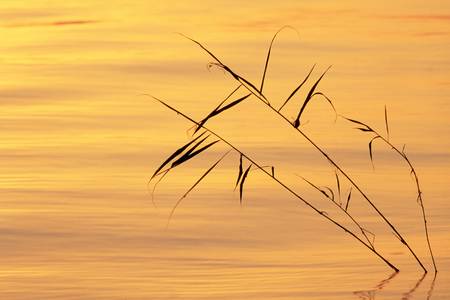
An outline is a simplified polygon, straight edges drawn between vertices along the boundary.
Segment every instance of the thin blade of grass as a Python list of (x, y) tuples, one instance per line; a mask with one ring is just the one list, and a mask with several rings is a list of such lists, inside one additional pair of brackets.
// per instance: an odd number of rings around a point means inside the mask
[(187, 161), (196, 156), (202, 152), (206, 150), (210, 147), (220, 141), (218, 140), (216, 140), (202, 147), (197, 150), (190, 153), (187, 153), (181, 157), (176, 161), (172, 164), (172, 168), (173, 168)]
[(301, 178), (310, 185), (329, 199), (334, 199), (334, 194), (330, 188), (326, 187), (328, 189), (332, 192), (329, 194), (333, 195), (331, 197), (327, 192), (316, 185), (314, 184), (310, 181), (303, 177), (299, 175), (296, 175)]
[(166, 227), (167, 229), (174, 213), (176, 209), (180, 204), (183, 199), (187, 197), (187, 196), (203, 179), (220, 163), (231, 150), (231, 149), (228, 151), (223, 155), (199, 178), (187, 191), (176, 203), (173, 207), (169, 216), (168, 219)]
[(243, 174), (240, 184), (240, 203), (242, 206), (243, 190), (244, 184), (248, 174), (252, 166), (252, 163), (245, 171)]
[(388, 123), (388, 119), (387, 108), (385, 104), (384, 110), (385, 124), (387, 135), (387, 139), (389, 142), (389, 136), (390, 136)]
[(265, 65), (262, 77), (261, 84), (259, 91), (262, 93), (265, 80), (265, 78), (267, 71), (270, 57), (273, 44), (278, 34), (283, 30), (288, 28), (292, 29), (298, 33), (296, 29), (288, 25), (284, 25), (286, 26), (281, 27), (273, 36), (269, 46), (268, 51), (266, 58)]
[(369, 241), (372, 247), (374, 247), (374, 246), (376, 235), (372, 232), (364, 228), (361, 228), (363, 232), (367, 239), (367, 237), (366, 233), (367, 233), (373, 238), (371, 239), (373, 240)]
[(234, 189), (236, 189), (241, 179), (243, 172), (243, 156), (241, 153), (240, 155), (239, 170), (237, 179), (236, 184)]
[(373, 155), (372, 146), (373, 141), (377, 139), (378, 138), (382, 138), (379, 136), (375, 136), (375, 137), (371, 139), (368, 145), (369, 150), (369, 154), (373, 169), (374, 169)]
[(323, 192), (327, 197), (328, 198), (332, 201), (335, 202), (335, 197), (334, 193), (332, 189), (326, 186), (324, 188), (328, 190), (330, 193), (331, 194), (326, 193), (323, 189)]
[(289, 101), (298, 91), (306, 82), (310, 76), (316, 65), (314, 64), (313, 66), (307, 75), (304, 79), (294, 90), (289, 96), (278, 110), (279, 113), (281, 110)]
[(368, 125), (362, 122), (358, 121), (354, 119), (348, 118), (344, 116), (340, 116), (348, 121), (349, 121), (358, 125), (364, 126), (364, 128), (362, 127), (355, 128), (357, 129), (368, 132), (373, 131), (371, 127)]
[(223, 63), (211, 52), (199, 42), (181, 33), (176, 33), (191, 41), (198, 45), (201, 48), (206, 52), (215, 60), (220, 64), (223, 65)]
[(194, 136), (196, 132), (201, 129), (203, 125), (207, 122), (207, 120), (214, 116), (214, 113), (218, 111), (223, 104), (224, 103), (236, 92), (237, 92), (242, 85), (243, 84), (240, 84), (229, 94), (225, 98), (224, 100), (220, 102), (218, 106), (203, 119), (200, 121), (198, 126), (196, 126), (196, 128), (193, 134)]
[(338, 115), (336, 110), (334, 104), (333, 104), (331, 99), (321, 92), (315, 92), (312, 96), (312, 98), (317, 95), (321, 96), (325, 98), (332, 108), (335, 114), (335, 123), (337, 119), (337, 117)]
[(342, 205), (341, 196), (341, 191), (340, 182), (339, 175), (336, 169), (335, 171), (335, 175), (337, 188), (338, 194), (339, 204)]
[(306, 107), (311, 99), (314, 93), (316, 88), (323, 77), (326, 73), (331, 67), (330, 65), (325, 71), (319, 78), (311, 88), (305, 99), (305, 100), (299, 112), (295, 121), (294, 122), (294, 127), (297, 128), (300, 124), (300, 119), (303, 112)]
[(215, 112), (214, 112), (213, 116), (215, 116), (223, 112), (224, 111), (229, 109), (234, 106), (238, 104), (253, 94), (248, 94), (226, 105)]
[(345, 207), (345, 211), (349, 210), (348, 209), (349, 204), (351, 199), (352, 189), (351, 187), (349, 193), (350, 194), (348, 194), (346, 203)]
[(183, 34), (179, 33), (177, 33), (195, 43), (212, 57), (217, 63), (213, 63), (211, 64), (216, 65), (221, 68), (227, 72), (234, 78), (251, 90), (257, 95), (264, 101), (268, 104), (270, 105), (270, 104), (266, 97), (250, 82), (241, 76), (237, 74), (227, 66), (220, 61), (215, 55), (199, 42)]
[(180, 154), (193, 143), (206, 133), (204, 132), (197, 136), (197, 137), (178, 149), (169, 156), (156, 170), (149, 181), (151, 181), (158, 173), (161, 170), (171, 161)]

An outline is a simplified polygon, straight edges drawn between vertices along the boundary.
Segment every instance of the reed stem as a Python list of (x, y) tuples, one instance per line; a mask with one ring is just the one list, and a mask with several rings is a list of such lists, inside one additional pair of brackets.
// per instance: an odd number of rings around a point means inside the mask
[[(210, 129), (205, 126), (201, 126), (208, 132), (215, 136), (249, 161), (264, 173), (290, 193), (318, 214), (326, 219), (335, 225), (340, 228), (345, 232), (350, 235), (362, 244), (386, 264), (396, 272), (399, 272), (399, 269), (390, 262), (384, 257), (375, 249), (365, 242), (349, 229), (339, 223), (329, 216), (324, 212), (318, 209), (305, 199), (277, 178), (271, 173), (268, 172), (263, 166), (259, 164), (255, 161), (249, 156), (240, 150), (235, 146), (222, 137), (214, 131)], [(151, 96), (154, 99), (162, 104), (169, 109), (191, 122), (195, 125), (199, 126), (201, 123), (196, 121), (186, 114), (175, 108), (169, 105), (163, 101), (155, 97)]]

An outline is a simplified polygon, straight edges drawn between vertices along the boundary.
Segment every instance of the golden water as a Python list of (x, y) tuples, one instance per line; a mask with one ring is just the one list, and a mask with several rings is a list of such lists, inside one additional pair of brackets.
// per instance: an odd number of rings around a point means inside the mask
[[(427, 299), (450, 299), (449, 219), (450, 137), (449, 130), (450, 96), (450, 3), (443, 1), (379, 1), (371, 4), (358, 1), (269, 1), (247, 2), (213, 1), (180, 1), (168, 4), (160, 1), (0, 1), (0, 142), (0, 299)], [(233, 153), (178, 208), (167, 232), (165, 226), (170, 209), (184, 191), (226, 148), (223, 144), (213, 148), (212, 152), (172, 173), (157, 189), (154, 208), (147, 190), (146, 181), (160, 162), (187, 138), (186, 131), (191, 125), (142, 94), (147, 92), (164, 99), (198, 119), (209, 111), (236, 85), (231, 78), (219, 70), (205, 68), (210, 58), (193, 44), (174, 33), (179, 31), (202, 41), (234, 69), (252, 81), (259, 83), (268, 44), (274, 32), (286, 23), (298, 29), (300, 37), (292, 30), (283, 31), (274, 45), (264, 93), (277, 107), (316, 62), (315, 79), (329, 65), (334, 65), (318, 88), (332, 98), (338, 113), (363, 120), (384, 131), (384, 105), (388, 106), (391, 140), (401, 148), (404, 143), (422, 181), (433, 247), (440, 272), (432, 288), (433, 274), (423, 277), (418, 265), (355, 192), (350, 207), (363, 224), (376, 233), (376, 247), (402, 270), (397, 276), (358, 243), (322, 219), (257, 171), (248, 175), (242, 208), (239, 204), (239, 194), (233, 190), (239, 157)], [(374, 144), (375, 168), (373, 172), (367, 149), (368, 137), (340, 119), (333, 123), (334, 114), (325, 101), (315, 101), (306, 109), (304, 131), (332, 154), (356, 179), (411, 243), (428, 267), (432, 269), (425, 242), (419, 208), (415, 200), (414, 185), (403, 162), (379, 142)], [(330, 214), (336, 213), (294, 174), (302, 175), (321, 185), (334, 185), (333, 170), (316, 151), (255, 99), (251, 99), (209, 125), (264, 165), (274, 164), (281, 179)], [(301, 101), (298, 96), (284, 112), (293, 119)], [(343, 198), (350, 187), (343, 181)]]

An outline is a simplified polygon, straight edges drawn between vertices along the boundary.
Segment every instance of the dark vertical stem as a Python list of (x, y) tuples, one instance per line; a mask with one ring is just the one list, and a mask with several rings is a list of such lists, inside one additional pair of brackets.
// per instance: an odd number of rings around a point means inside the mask
[(386, 138), (381, 135), (376, 131), (372, 128), (373, 132), (377, 135), (388, 145), (398, 154), (401, 156), (408, 165), (414, 178), (415, 183), (418, 196), (417, 197), (420, 206), (423, 219), (424, 229), (428, 247), (432, 261), (435, 272), (436, 273), (438, 272), (430, 241), (426, 215), (425, 209), (422, 196), (422, 192), (420, 186), (419, 179), (415, 169), (411, 162), (408, 158), (405, 153), (401, 151), (395, 146)]

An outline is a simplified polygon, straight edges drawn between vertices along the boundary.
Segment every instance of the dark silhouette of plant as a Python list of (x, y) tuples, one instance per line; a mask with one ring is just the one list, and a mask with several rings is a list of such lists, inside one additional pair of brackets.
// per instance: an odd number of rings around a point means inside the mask
[[(192, 151), (192, 147), (188, 148), (192, 144), (207, 132), (208, 132), (240, 155), (240, 161), (246, 159), (251, 165), (242, 173), (242, 164), (240, 164), (238, 180), (241, 184), (240, 201), (242, 201), (242, 190), (244, 181), (252, 166), (254, 166), (277, 183), (283, 188), (318, 214), (338, 227), (351, 236), (368, 249), (375, 255), (396, 272), (400, 270), (391, 263), (374, 248), (372, 244), (364, 241), (349, 229), (331, 217), (325, 212), (317, 208), (299, 194), (285, 184), (274, 175), (274, 168), (271, 168), (271, 172), (267, 171), (266, 168), (258, 163), (247, 154), (243, 152), (224, 138), (214, 131), (203, 125), (204, 132), (177, 150), (164, 161), (162, 165), (157, 168), (157, 170), (162, 170), (164, 166), (172, 162), (172, 163), (167, 172), (171, 169), (176, 167), (187, 161), (186, 159), (179, 163), (182, 157), (188, 156), (191, 158), (200, 155), (201, 151)], [(231, 151), (229, 150), (205, 172), (183, 196), (177, 201), (170, 214), (169, 221), (172, 216), (175, 209), (183, 198), (203, 179), (208, 175), (211, 170)], [(195, 125), (200, 126), (200, 122), (198, 122), (186, 114), (155, 97), (151, 96), (151, 97), (159, 102), (169, 109), (181, 116)], [(152, 178), (165, 175), (164, 171), (158, 171), (160, 172), (155, 172)], [(206, 139), (205, 137), (193, 146), (194, 147)], [(211, 142), (199, 149), (202, 149), (213, 143)]]
[(420, 185), (419, 179), (416, 170), (407, 155), (405, 151), (405, 144), (401, 150), (390, 142), (389, 135), (389, 127), (387, 109), (385, 105), (384, 113), (384, 117), (386, 133), (386, 136), (384, 136), (372, 127), (363, 122), (353, 119), (348, 118), (343, 116), (342, 117), (348, 121), (359, 126), (356, 129), (372, 135), (372, 136), (368, 144), (370, 160), (373, 166), (373, 142), (378, 139), (382, 141), (387, 145), (406, 162), (410, 170), (410, 174), (412, 175), (416, 187), (417, 197), (416, 199), (421, 209), (422, 217), (423, 218), (424, 230), (427, 242), (428, 249), (430, 254), (435, 272), (437, 272), (437, 268), (430, 241), (426, 215), (423, 199), (423, 194)]
[[(427, 270), (413, 250), (396, 228), (376, 206), (350, 175), (339, 165), (328, 154), (300, 129), (302, 114), (313, 97), (320, 96), (326, 99), (333, 109), (337, 117), (336, 110), (331, 100), (324, 93), (316, 91), (320, 82), (330, 67), (327, 68), (311, 87), (297, 115), (296, 119), (292, 122), (280, 112), (283, 108), (296, 94), (307, 81), (315, 67), (315, 64), (301, 82), (290, 94), (280, 107), (276, 110), (263, 93), (264, 83), (269, 64), (272, 47), (275, 39), (279, 32), (290, 26), (285, 26), (275, 33), (272, 39), (268, 50), (261, 82), (259, 90), (253, 83), (241, 76), (222, 62), (219, 58), (199, 42), (184, 35), (180, 34), (195, 43), (205, 51), (215, 61), (208, 63), (209, 67), (220, 67), (240, 84), (204, 118), (197, 122), (180, 111), (172, 107), (161, 100), (156, 99), (170, 109), (181, 115), (193, 123), (195, 128), (193, 136), (202, 129), (229, 145), (240, 154), (239, 172), (236, 184), (240, 186), (240, 202), (242, 203), (243, 186), (250, 170), (254, 166), (268, 175), (306, 204), (362, 243), (395, 270), (399, 271), (375, 250), (374, 241), (375, 236), (368, 230), (362, 227), (354, 217), (349, 213), (348, 209), (351, 198), (352, 188), (348, 194), (345, 205), (341, 200), (341, 193), (339, 175), (343, 176), (364, 198), (395, 234), (400, 241), (411, 253), (426, 274)], [(366, 241), (362, 240), (352, 232), (331, 218), (324, 212), (313, 206), (275, 177), (275, 168), (271, 166), (271, 173), (265, 170), (265, 166), (259, 165), (218, 135), (205, 127), (207, 121), (236, 106), (251, 96), (256, 97), (271, 111), (284, 120), (312, 145), (316, 150), (320, 152), (335, 169), (335, 174), (339, 198), (339, 203), (335, 198), (333, 190), (328, 187), (322, 189), (308, 180), (303, 179), (336, 205), (358, 228)], [(199, 139), (206, 133), (204, 132), (176, 151), (159, 167), (150, 180), (161, 175), (156, 185), (171, 169), (206, 150), (219, 141), (211, 142), (196, 150), (209, 136)], [(367, 132), (373, 132), (375, 135), (369, 143), (369, 155), (373, 163), (372, 146), (373, 141), (379, 138), (384, 140), (406, 159), (412, 170), (412, 174), (415, 176), (418, 192), (418, 199), (422, 208), (427, 239), (435, 270), (437, 270), (429, 241), (424, 209), (417, 174), (404, 153), (393, 147), (389, 142), (389, 129), (387, 119), (387, 110), (385, 110), (385, 124), (387, 132), (387, 140), (362, 122), (351, 119), (347, 119), (359, 125), (359, 130)], [(177, 203), (171, 213), (171, 217), (174, 210), (179, 203), (223, 158), (223, 156), (209, 169)], [(241, 87), (245, 88), (249, 93), (227, 104), (227, 102)], [(251, 163), (243, 172), (243, 157)], [(163, 168), (172, 161), (171, 167)], [(196, 140), (197, 143), (191, 146)], [(183, 151), (187, 152), (182, 155)], [(173, 161), (178, 156), (177, 160)]]

